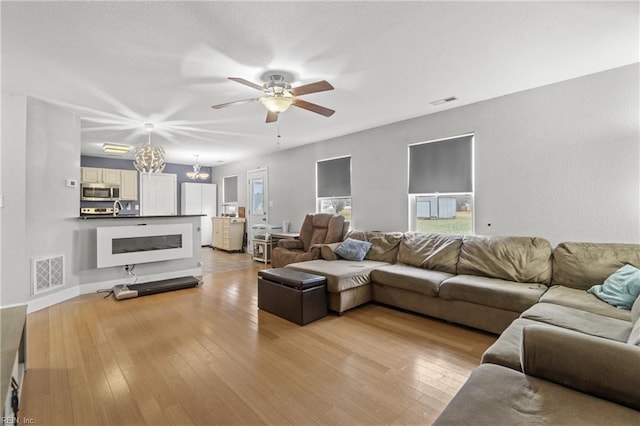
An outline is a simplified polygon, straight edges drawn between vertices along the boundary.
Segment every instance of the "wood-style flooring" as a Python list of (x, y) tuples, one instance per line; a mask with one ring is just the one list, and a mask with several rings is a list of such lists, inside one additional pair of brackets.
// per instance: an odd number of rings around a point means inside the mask
[(426, 317), (374, 304), (360, 306), (338, 317), (335, 313), (303, 327), (257, 309), (256, 272), (266, 265), (252, 261), (250, 256), (203, 249), (203, 287), (120, 301), (97, 294), (85, 295), (28, 315), (28, 361), (19, 416), (40, 425), (160, 425), (267, 424), (281, 425), (431, 424), (477, 365), (484, 350), (495, 341), (495, 336)]

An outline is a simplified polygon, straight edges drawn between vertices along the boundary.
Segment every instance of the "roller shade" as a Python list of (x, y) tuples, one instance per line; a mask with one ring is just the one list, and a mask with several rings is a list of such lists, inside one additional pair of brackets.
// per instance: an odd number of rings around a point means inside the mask
[(238, 176), (231, 176), (229, 177), (225, 177), (223, 181), (224, 188), (224, 198), (223, 203), (232, 203), (238, 201)]
[(409, 194), (443, 193), (472, 192), (472, 135), (444, 140), (413, 145), (409, 146)]
[(342, 158), (320, 161), (317, 162), (317, 198), (332, 197), (347, 197), (351, 196), (351, 157), (342, 157)]

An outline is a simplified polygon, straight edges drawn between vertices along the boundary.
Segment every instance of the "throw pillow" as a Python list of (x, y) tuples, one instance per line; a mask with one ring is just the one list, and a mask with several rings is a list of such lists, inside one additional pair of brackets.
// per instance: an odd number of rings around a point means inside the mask
[(335, 251), (339, 256), (347, 260), (362, 261), (365, 257), (372, 245), (370, 242), (347, 238)]
[(625, 265), (608, 277), (602, 285), (596, 285), (591, 287), (588, 292), (594, 294), (595, 296), (608, 303), (619, 308), (630, 309), (638, 296), (640, 295), (640, 270), (631, 265)]

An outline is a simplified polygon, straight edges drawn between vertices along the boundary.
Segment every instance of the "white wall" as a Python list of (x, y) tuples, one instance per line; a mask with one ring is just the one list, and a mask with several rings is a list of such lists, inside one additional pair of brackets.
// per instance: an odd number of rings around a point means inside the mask
[[(73, 114), (51, 105), (24, 96), (2, 92), (2, 120), (3, 124), (2, 141), (2, 191), (5, 196), (5, 206), (2, 212), (2, 295), (1, 306), (28, 302), (44, 295), (51, 297), (56, 293), (78, 288), (78, 275), (74, 266), (74, 240), (79, 209), (78, 189), (67, 188), (64, 183), (67, 178), (79, 180), (80, 166), (80, 130), (79, 119)], [(65, 256), (65, 286), (33, 297), (30, 270), (30, 263), (32, 258), (60, 254)]]
[(306, 146), (283, 151), (261, 158), (214, 167), (214, 183), (222, 184), (223, 176), (239, 174), (239, 205), (246, 205), (246, 186), (243, 182), (247, 170), (262, 166), (269, 167), (269, 196), (273, 203), (268, 220), (279, 224), (284, 218), (291, 221), (293, 230), (299, 229), (305, 213), (315, 211), (315, 161), (345, 155), (352, 155), (352, 221), (355, 229), (406, 231), (408, 224), (407, 178), (408, 162), (407, 146), (412, 143), (475, 132), (476, 233), (488, 235), (529, 235), (547, 238), (554, 244), (563, 241), (622, 242), (640, 242), (640, 193), (639, 64), (624, 67), (372, 129)]
[(26, 247), (26, 204), (25, 200), (26, 186), (25, 172), (26, 166), (26, 139), (27, 101), (25, 96), (10, 94), (2, 92), (2, 135), (1, 148), (2, 152), (0, 173), (1, 177), (1, 192), (4, 197), (4, 207), (0, 209), (2, 217), (1, 225), (1, 235), (0, 290), (0, 306), (7, 306), (26, 302), (29, 296), (28, 269)]
[(27, 143), (26, 150), (27, 158), (26, 189), (27, 253), (29, 262), (36, 257), (45, 257), (63, 254), (65, 258), (65, 288), (76, 288), (79, 284), (77, 269), (74, 264), (79, 253), (75, 247), (74, 240), (78, 227), (79, 203), (79, 189), (66, 186), (66, 179), (80, 180), (80, 120), (76, 115), (47, 103), (29, 98), (27, 110)]

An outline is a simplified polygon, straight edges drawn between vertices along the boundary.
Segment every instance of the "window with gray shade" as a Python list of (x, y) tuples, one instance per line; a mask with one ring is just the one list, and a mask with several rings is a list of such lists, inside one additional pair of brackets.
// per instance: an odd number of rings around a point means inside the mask
[(224, 177), (223, 182), (223, 193), (224, 198), (223, 201), (225, 203), (234, 203), (238, 201), (238, 176), (230, 176), (228, 177)]
[(317, 161), (317, 198), (336, 197), (351, 197), (351, 157), (343, 157), (329, 160)]
[(450, 193), (465, 193), (472, 192), (472, 143), (473, 135), (467, 135), (461, 137), (413, 145), (409, 146), (409, 194)]

